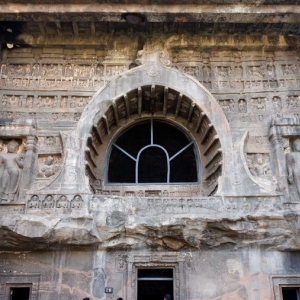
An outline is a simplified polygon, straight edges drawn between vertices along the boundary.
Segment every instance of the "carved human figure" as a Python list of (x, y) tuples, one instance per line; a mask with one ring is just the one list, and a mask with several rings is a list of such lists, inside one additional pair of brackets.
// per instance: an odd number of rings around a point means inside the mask
[(67, 98), (65, 97), (64, 96), (61, 100), (61, 108), (66, 108), (67, 106)]
[(73, 208), (78, 209), (82, 207), (82, 200), (81, 196), (78, 195), (77, 194), (71, 202), (71, 208)]
[(68, 206), (68, 201), (66, 196), (62, 195), (58, 200), (56, 206), (58, 208), (67, 208)]
[(255, 176), (260, 176), (269, 175), (270, 169), (268, 166), (267, 162), (264, 159), (263, 154), (259, 153), (256, 153), (254, 157), (252, 162), (252, 166), (249, 167), (251, 173)]
[(286, 156), (287, 171), (288, 177), (288, 182), (291, 184), (295, 183), (299, 196), (300, 194), (300, 138), (297, 138), (292, 144), (293, 152), (287, 153)]
[(274, 96), (272, 100), (273, 104), (273, 109), (276, 111), (280, 111), (282, 107), (281, 106), (281, 101), (280, 97), (275, 96), (275, 98)]
[(72, 66), (68, 64), (68, 65), (65, 66), (65, 76), (69, 77), (72, 76)]
[(0, 200), (5, 199), (9, 200), (13, 199), (13, 195), (17, 192), (19, 181), (20, 171), (23, 167), (23, 158), (22, 154), (18, 154), (17, 152), (19, 148), (19, 143), (15, 140), (11, 140), (7, 145), (7, 153), (1, 153), (0, 156)]
[(44, 100), (44, 106), (47, 108), (51, 108), (52, 106), (52, 99), (48, 97), (47, 96)]
[(44, 164), (41, 168), (41, 175), (48, 178), (54, 175), (55, 175), (59, 168), (55, 163), (55, 160), (53, 156), (48, 156), (45, 160)]
[(247, 111), (247, 104), (246, 100), (242, 99), (240, 99), (238, 103), (239, 111), (239, 112), (244, 113), (248, 112)]
[(31, 69), (30, 63), (29, 65), (28, 63), (25, 67), (25, 75), (30, 75)]
[(43, 208), (53, 208), (53, 197), (51, 195), (47, 195), (43, 202)]
[(29, 96), (26, 100), (26, 108), (32, 108), (33, 104), (33, 97), (31, 97)]
[(34, 64), (32, 68), (32, 76), (39, 76), (39, 72), (40, 68), (39, 64)]
[(37, 195), (33, 195), (29, 201), (28, 204), (28, 208), (35, 209), (39, 208), (39, 197)]

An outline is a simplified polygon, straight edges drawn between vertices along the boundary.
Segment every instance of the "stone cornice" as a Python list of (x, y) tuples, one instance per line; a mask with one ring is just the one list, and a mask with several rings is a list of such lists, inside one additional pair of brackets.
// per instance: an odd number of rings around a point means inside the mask
[(164, 4), (109, 4), (103, 3), (97, 4), (93, 3), (83, 4), (38, 4), (0, 3), (0, 20), (25, 21), (46, 21), (66, 21), (70, 20), (75, 21), (101, 21), (126, 22), (121, 16), (126, 13), (139, 13), (143, 15), (148, 22), (234, 22), (245, 23), (250, 22), (277, 23), (281, 22), (288, 23), (298, 22), (300, 13), (300, 5), (260, 5), (256, 6), (252, 5), (182, 5), (174, 4), (170, 5)]

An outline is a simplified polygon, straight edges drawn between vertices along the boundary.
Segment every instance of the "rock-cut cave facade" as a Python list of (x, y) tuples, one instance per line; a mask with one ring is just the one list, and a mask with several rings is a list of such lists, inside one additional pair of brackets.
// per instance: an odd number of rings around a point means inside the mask
[(300, 5), (291, 0), (270, 0), (212, 1), (204, 0), (160, 1), (51, 1), (47, 3), (10, 0), (0, 6), (0, 300), (98, 300), (122, 298), (126, 300), (171, 300), (300, 300), (300, 245), (299, 241), (300, 191)]

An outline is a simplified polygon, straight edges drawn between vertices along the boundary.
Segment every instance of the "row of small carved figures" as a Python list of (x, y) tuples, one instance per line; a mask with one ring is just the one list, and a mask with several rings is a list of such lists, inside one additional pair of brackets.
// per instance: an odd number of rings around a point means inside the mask
[(59, 76), (72, 77), (79, 77), (108, 76), (112, 76), (117, 75), (127, 70), (129, 68), (123, 64), (112, 66), (107, 66), (105, 69), (102, 64), (82, 65), (78, 65), (68, 64), (64, 65), (60, 64), (39, 64), (37, 63), (33, 65), (29, 64), (2, 64), (1, 69), (1, 75), (5, 75), (12, 76), (10, 75), (33, 76), (35, 77), (40, 76), (50, 76), (55, 77)]
[(79, 195), (75, 195), (71, 201), (64, 195), (60, 196), (55, 202), (53, 195), (46, 195), (44, 199), (40, 200), (38, 195), (33, 195), (27, 204), (27, 208), (32, 209), (50, 209), (55, 207), (58, 208), (66, 208), (79, 209), (83, 207), (83, 200), (81, 196)]
[(38, 96), (36, 99), (32, 96), (28, 96), (25, 98), (22, 94), (21, 96), (9, 95), (3, 95), (1, 103), (2, 103), (2, 108), (34, 108), (32, 107), (39, 108), (77, 108), (75, 107), (81, 108), (85, 107), (91, 98), (89, 97), (77, 97), (73, 96), (69, 100), (67, 96), (63, 97), (53, 96), (48, 96), (44, 97)]
[[(215, 211), (237, 211), (239, 210), (247, 212), (252, 211), (254, 212), (258, 210), (267, 211), (281, 211), (283, 208), (278, 198), (262, 198), (252, 199), (250, 202), (245, 199), (226, 198), (225, 204), (221, 199), (214, 198), (182, 199), (184, 198), (176, 199), (147, 198), (147, 201), (143, 201), (143, 205), (139, 205), (142, 211), (146, 214), (177, 213), (194, 213), (199, 209), (207, 209)], [(42, 201), (38, 195), (34, 195), (28, 200), (27, 207), (29, 209), (80, 209), (84, 207), (84, 202), (81, 196), (77, 194), (70, 200), (66, 195), (61, 195), (55, 200), (53, 195), (46, 195)], [(99, 200), (95, 195), (90, 203), (90, 209), (97, 209)]]
[[(7, 64), (5, 63), (1, 65), (1, 75), (4, 76), (18, 75), (25, 76), (34, 76), (32, 77), (45, 76), (56, 77), (60, 76), (69, 77), (79, 77), (90, 78), (96, 76), (112, 76), (117, 75), (127, 70), (127, 63), (117, 65), (104, 67), (102, 64), (82, 65), (66, 64), (26, 64)], [(232, 77), (241, 77), (246, 76), (262, 78), (263, 77), (275, 77), (276, 75), (275, 66), (273, 62), (266, 65), (254, 65), (247, 66), (245, 72), (243, 67), (239, 65), (235, 66), (210, 66), (206, 65), (202, 66), (178, 65), (175, 62), (174, 66), (189, 75), (208, 78), (212, 76), (225, 78)], [(280, 71), (280, 75), (288, 76), (296, 74), (298, 69), (294, 62), (283, 64), (276, 66)]]

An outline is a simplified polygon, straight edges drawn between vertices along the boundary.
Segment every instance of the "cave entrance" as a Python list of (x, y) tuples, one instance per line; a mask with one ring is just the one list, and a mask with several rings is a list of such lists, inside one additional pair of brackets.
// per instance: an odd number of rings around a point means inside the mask
[(170, 269), (161, 269), (163, 268), (153, 269), (148, 268), (146, 269), (138, 269), (138, 289), (137, 293), (138, 295), (137, 300), (164, 300), (164, 294), (170, 294), (173, 300), (173, 269), (169, 268)]
[(11, 287), (10, 290), (10, 295), (9, 300), (29, 300), (30, 292), (30, 288), (28, 287)]

